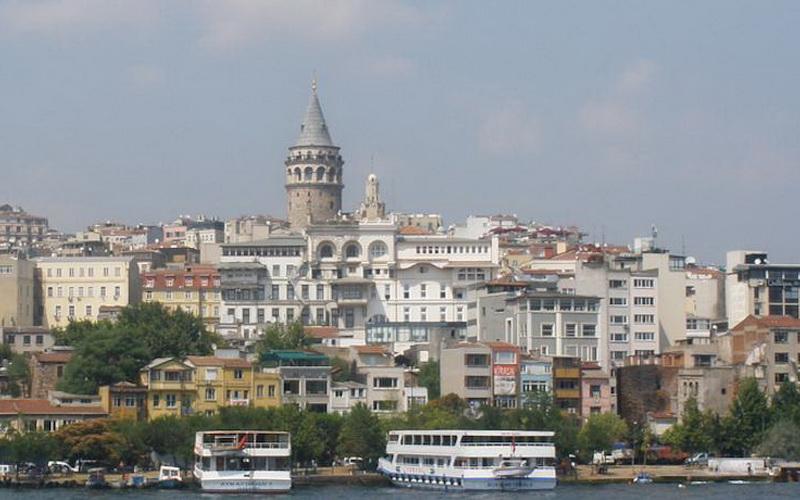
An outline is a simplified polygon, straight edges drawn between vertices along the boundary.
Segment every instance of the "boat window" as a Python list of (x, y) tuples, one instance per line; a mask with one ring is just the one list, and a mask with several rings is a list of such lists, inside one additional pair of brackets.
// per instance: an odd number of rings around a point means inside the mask
[(423, 445), (431, 445), (431, 440), (432, 436), (428, 435), (424, 435), (423, 438)]
[(426, 457), (424, 458), (423, 459), (423, 465), (431, 466), (435, 465), (435, 459), (431, 457)]
[(395, 434), (390, 434), (388, 439), (390, 443), (394, 443), (398, 441), (399, 436)]
[(442, 436), (436, 435), (434, 436), (432, 436), (432, 445), (437, 446), (441, 446), (442, 442)]
[(422, 443), (422, 436), (420, 435), (414, 435), (413, 438), (413, 444), (416, 445), (421, 445)]

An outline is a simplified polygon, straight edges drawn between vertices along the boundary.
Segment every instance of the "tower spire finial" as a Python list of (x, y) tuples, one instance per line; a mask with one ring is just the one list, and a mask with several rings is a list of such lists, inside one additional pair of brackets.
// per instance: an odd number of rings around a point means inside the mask
[(311, 85), (312, 91), (315, 95), (317, 91), (317, 81), (316, 70), (313, 70), (312, 77), (312, 81)]

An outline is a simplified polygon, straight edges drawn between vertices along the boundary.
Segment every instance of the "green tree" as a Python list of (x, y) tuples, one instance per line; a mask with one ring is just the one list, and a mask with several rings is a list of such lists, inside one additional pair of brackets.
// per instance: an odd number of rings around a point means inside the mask
[(724, 448), (729, 452), (747, 456), (753, 448), (760, 442), (763, 434), (769, 426), (770, 415), (766, 397), (763, 392), (759, 389), (757, 381), (753, 378), (746, 378), (741, 381), (736, 399), (733, 401), (727, 421), (723, 424), (727, 429), (726, 441)]
[(582, 458), (587, 461), (591, 459), (591, 454), (595, 451), (610, 451), (614, 443), (618, 441), (626, 435), (628, 431), (626, 423), (617, 415), (613, 413), (592, 414), (584, 424), (578, 435), (578, 440), (580, 447)]
[(182, 418), (170, 415), (157, 418), (148, 422), (145, 438), (145, 444), (154, 451), (162, 455), (171, 457), (173, 462), (177, 463), (179, 459), (186, 461), (192, 457), (195, 431), (203, 427), (202, 423), (209, 421), (209, 417), (201, 416), (195, 421), (190, 418)]
[(767, 432), (763, 434), (763, 438), (754, 451), (760, 456), (780, 458), (792, 461), (800, 461), (800, 426), (792, 420), (782, 420), (775, 423)]
[(420, 365), (418, 380), (420, 385), (427, 388), (429, 400), (438, 399), (440, 396), (440, 365), (438, 361), (429, 361)]
[(12, 462), (17, 464), (30, 462), (40, 466), (46, 465), (47, 461), (55, 458), (59, 447), (57, 440), (50, 433), (38, 432), (27, 432), (19, 434), (14, 434), (9, 437), (8, 444), (8, 453)]
[(122, 435), (112, 429), (108, 420), (102, 419), (84, 421), (61, 427), (53, 436), (61, 443), (69, 457), (75, 459), (79, 458), (97, 460), (110, 465), (116, 465), (123, 460), (126, 442)]
[(673, 425), (662, 437), (663, 441), (688, 453), (705, 452), (711, 451), (714, 446), (712, 427), (714, 423), (713, 419), (710, 413), (701, 413), (694, 398), (690, 398), (686, 401), (680, 423)]
[(352, 381), (355, 373), (354, 363), (352, 364), (347, 362), (346, 360), (339, 357), (331, 357), (331, 363), (333, 380), (337, 382)]
[(151, 359), (159, 357), (182, 357), (188, 355), (207, 355), (213, 353), (213, 345), (222, 343), (220, 337), (207, 331), (201, 318), (180, 309), (173, 311), (168, 310), (161, 304), (157, 302), (135, 304), (124, 308), (114, 326), (117, 330), (125, 332), (129, 338), (137, 338), (143, 343)]
[(325, 450), (326, 441), (326, 437), (323, 432), (317, 421), (317, 415), (309, 411), (303, 411), (297, 431), (292, 433), (292, 451), (296, 462), (298, 462), (303, 465), (307, 465), (314, 461), (319, 463)]
[(772, 398), (770, 410), (773, 421), (777, 422), (783, 420), (791, 420), (800, 426), (800, 391), (795, 383), (790, 381), (784, 381)]
[(372, 413), (364, 404), (359, 403), (345, 416), (338, 439), (337, 452), (340, 457), (362, 457), (365, 468), (374, 469), (377, 465), (377, 460), (385, 454), (386, 435), (377, 416)]
[(69, 392), (83, 394), (91, 394), (96, 393), (99, 386), (124, 381), (136, 381), (141, 367), (148, 363), (151, 359), (147, 349), (138, 337), (127, 335), (123, 332), (106, 326), (95, 332), (90, 338), (86, 338), (77, 345), (71, 361), (66, 365), (63, 378), (58, 384), (59, 389)]
[(23, 396), (30, 386), (30, 374), (27, 356), (13, 352), (10, 346), (6, 344), (0, 344), (0, 362), (7, 362), (7, 369), (6, 373), (7, 381), (7, 388), (9, 395), (16, 398)]
[(306, 336), (303, 325), (299, 322), (294, 322), (288, 325), (278, 323), (274, 323), (269, 325), (266, 329), (263, 336), (258, 342), (256, 348), (259, 356), (267, 352), (274, 350), (294, 350), (303, 349), (309, 345), (311, 339)]

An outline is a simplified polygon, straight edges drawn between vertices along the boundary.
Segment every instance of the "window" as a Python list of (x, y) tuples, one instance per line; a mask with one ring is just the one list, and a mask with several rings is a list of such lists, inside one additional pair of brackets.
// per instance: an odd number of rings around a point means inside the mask
[(654, 280), (652, 279), (634, 279), (634, 288), (653, 288), (654, 286)]
[(576, 337), (577, 325), (573, 323), (569, 323), (565, 325), (565, 335), (568, 337)]
[(609, 288), (612, 289), (622, 289), (626, 288), (627, 285), (626, 280), (609, 280)]
[(623, 324), (623, 325), (628, 323), (628, 319), (626, 315), (613, 315), (609, 317), (609, 322), (612, 324)]
[(447, 314), (447, 308), (445, 307), (440, 307), (440, 321), (445, 323)]
[(159, 407), (160, 403), (160, 398), (159, 394), (154, 394), (152, 398), (152, 403), (153, 407)]
[(381, 241), (376, 241), (371, 244), (369, 248), (369, 254), (371, 259), (383, 257), (387, 254), (387, 248), (385, 244)]
[(774, 355), (775, 363), (778, 364), (787, 364), (789, 361), (789, 353), (785, 352), (776, 352)]
[(279, 285), (275, 284), (271, 285), (271, 300), (280, 300), (280, 298)]
[(309, 300), (310, 296), (310, 293), (309, 286), (310, 285), (304, 284), (302, 285), (301, 286), (301, 296), (303, 300)]
[(403, 287), (403, 298), (405, 299), (409, 299), (410, 297), (410, 285), (406, 284), (404, 284)]
[(294, 286), (292, 285), (288, 285), (286, 286), (287, 296), (287, 300), (294, 300), (295, 298)]
[(114, 296), (115, 298), (119, 298), (121, 295), (121, 287), (119, 286), (115, 286), (114, 291)]
[(272, 266), (272, 276), (275, 277), (280, 277), (280, 265), (276, 264)]
[(403, 309), (404, 321), (406, 322), (410, 322), (410, 307), (404, 307)]
[(373, 388), (398, 388), (398, 379), (393, 377), (375, 377), (373, 380)]
[(90, 317), (91, 316), (93, 315), (92, 305), (86, 305), (85, 308), (85, 315)]
[(427, 285), (425, 284), (421, 284), (420, 287), (420, 298), (426, 298), (427, 296)]
[(497, 364), (512, 364), (516, 363), (516, 353), (512, 351), (496, 351), (493, 353), (494, 363)]
[(175, 394), (167, 394), (165, 397), (166, 406), (169, 408), (173, 408), (177, 406), (177, 402)]
[(215, 401), (216, 399), (216, 392), (215, 388), (206, 388), (205, 391), (205, 400), (208, 401)]
[(440, 299), (446, 299), (446, 284), (442, 283), (441, 283), (439, 288), (440, 292), (439, 297), (440, 295)]
[(652, 297), (634, 297), (634, 305), (639, 306), (653, 306), (654, 304), (654, 298)]
[(427, 308), (425, 307), (421, 307), (420, 310), (420, 319), (422, 322), (426, 322), (427, 320)]
[(384, 287), (384, 299), (386, 300), (390, 300), (391, 296), (391, 285), (387, 284), (385, 284)]
[(789, 334), (787, 331), (779, 330), (774, 332), (774, 343), (779, 344), (784, 344), (788, 343)]
[(541, 325), (541, 336), (544, 336), (549, 337), (553, 336), (554, 328), (554, 324), (544, 323), (542, 324)]
[(463, 321), (464, 317), (463, 312), (463, 306), (457, 306), (456, 311), (457, 311), (456, 318), (457, 321)]
[(241, 369), (235, 369), (234, 372), (234, 379), (240, 380), (243, 379), (243, 370)]
[(624, 361), (627, 355), (627, 351), (611, 351), (611, 356), (612, 360), (617, 361)]
[(616, 306), (626, 306), (627, 304), (627, 298), (623, 297), (610, 297), (609, 300), (609, 305)]
[(640, 341), (655, 341), (655, 333), (653, 332), (635, 332), (634, 337), (635, 340)]
[(628, 340), (628, 334), (626, 333), (611, 333), (611, 334), (610, 338), (611, 342), (627, 342)]
[(582, 327), (581, 335), (584, 337), (594, 337), (596, 334), (596, 325), (592, 324), (583, 324)]
[(53, 288), (52, 286), (47, 288), (47, 296), (49, 297), (53, 297)]
[(654, 315), (650, 314), (636, 314), (638, 315), (634, 315), (634, 323), (637, 324), (654, 324), (655, 320), (654, 319)]
[(356, 243), (349, 243), (345, 248), (345, 257), (349, 259), (352, 258), (358, 258), (360, 255), (360, 246)]
[(324, 285), (320, 284), (316, 285), (316, 300), (324, 300)]

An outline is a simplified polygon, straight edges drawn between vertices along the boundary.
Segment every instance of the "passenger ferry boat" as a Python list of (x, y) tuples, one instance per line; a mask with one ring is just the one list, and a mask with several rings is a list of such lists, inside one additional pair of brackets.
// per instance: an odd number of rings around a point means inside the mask
[(283, 432), (238, 430), (240, 431), (215, 431), (197, 432), (194, 450), (195, 458), (194, 475), (199, 480), (202, 490), (212, 492), (275, 492), (286, 491), (291, 488), (291, 445), (289, 433)]
[(553, 489), (556, 485), (554, 433), (547, 431), (402, 430), (389, 432), (387, 447), (387, 457), (379, 460), (378, 469), (396, 485), (413, 488), (456, 490), (534, 490)]

